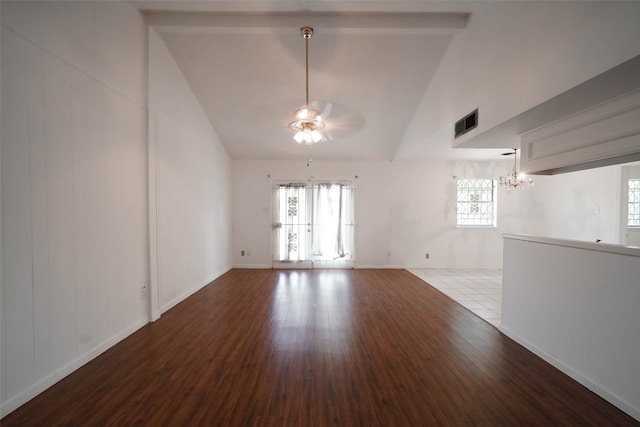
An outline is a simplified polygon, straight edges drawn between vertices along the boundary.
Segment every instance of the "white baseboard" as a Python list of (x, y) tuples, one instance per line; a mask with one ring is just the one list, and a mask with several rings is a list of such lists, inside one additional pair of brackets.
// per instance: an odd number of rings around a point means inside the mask
[[(406, 267), (395, 265), (354, 265), (353, 269), (403, 269)], [(272, 267), (271, 265), (261, 264), (234, 264), (232, 268), (243, 269), (271, 269)]]
[(160, 310), (156, 310), (158, 311), (153, 311), (150, 313), (149, 320), (150, 322), (154, 322), (160, 318), (162, 313)]
[(356, 265), (355, 264), (354, 269), (404, 269), (404, 267), (396, 265)]
[(561, 361), (553, 357), (531, 343), (525, 340), (501, 324), (498, 329), (504, 334), (550, 364), (607, 401), (640, 422), (640, 407), (637, 407), (615, 395), (590, 379), (586, 377)]
[[(148, 323), (148, 319), (144, 319), (139, 321), (95, 347), (91, 350), (81, 355), (66, 365), (38, 381), (17, 395), (0, 404), (0, 418), (5, 416), (47, 389), (65, 377), (81, 367), (101, 354)], [(202, 284), (194, 287), (179, 296), (168, 303), (161, 307), (159, 312), (151, 313), (150, 319), (154, 321), (160, 318), (161, 314), (165, 312), (177, 304), (202, 288), (231, 269), (231, 267), (227, 267), (221, 271), (214, 274)]]
[(271, 265), (263, 264), (234, 264), (232, 268), (241, 269), (271, 269), (272, 267)]
[(41, 379), (17, 395), (10, 398), (0, 405), (0, 418), (8, 414), (35, 397), (67, 376), (95, 358), (148, 323), (146, 319), (141, 319), (135, 323), (106, 340), (92, 349), (76, 358), (67, 364)]
[(229, 271), (233, 267), (227, 267), (222, 270), (213, 274), (207, 279), (202, 283), (195, 286), (189, 289), (170, 301), (160, 307), (160, 314), (164, 313), (172, 308), (176, 305), (200, 290), (222, 275)]

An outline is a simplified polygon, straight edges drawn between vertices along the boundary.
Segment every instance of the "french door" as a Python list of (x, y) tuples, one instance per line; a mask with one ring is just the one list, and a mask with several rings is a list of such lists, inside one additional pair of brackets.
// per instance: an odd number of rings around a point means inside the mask
[(273, 231), (273, 268), (352, 268), (354, 261), (354, 190), (350, 184), (345, 182), (283, 182), (274, 184), (273, 191), (272, 227)]

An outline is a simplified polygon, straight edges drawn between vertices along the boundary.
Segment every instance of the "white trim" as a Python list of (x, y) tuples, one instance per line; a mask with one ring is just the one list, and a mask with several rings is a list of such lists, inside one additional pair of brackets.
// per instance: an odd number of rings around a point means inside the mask
[(618, 254), (631, 256), (640, 257), (640, 247), (619, 245), (575, 240), (550, 238), (527, 235), (509, 234), (506, 233), (502, 235), (506, 239), (518, 240), (573, 248)]
[[(348, 269), (406, 269), (406, 267), (398, 265), (359, 265), (355, 264), (352, 268), (345, 268)], [(237, 269), (277, 269), (279, 268), (274, 268), (270, 265), (264, 264), (234, 264), (232, 268)], [(417, 268), (424, 268), (422, 267), (414, 267)], [(306, 270), (311, 270), (310, 268)]]
[[(455, 199), (456, 207), (456, 228), (490, 228), (488, 229), (497, 228), (497, 214), (498, 208), (497, 204), (498, 184), (498, 180), (491, 178), (456, 178), (456, 195)], [(475, 202), (469, 201), (461, 201), (460, 196), (461, 192), (468, 194), (475, 190), (484, 191), (488, 191), (485, 189), (472, 188), (472, 186), (465, 186), (464, 188), (460, 188), (460, 181), (474, 182), (485, 181), (491, 181), (491, 189), (492, 199), (490, 202), (482, 201), (478, 201), (474, 203), (489, 205), (491, 206), (492, 214), (491, 224), (481, 224), (477, 222), (472, 224), (460, 224), (460, 213), (458, 210), (459, 204), (471, 205)], [(480, 219), (476, 218), (476, 221), (481, 221)]]
[(583, 165), (594, 162), (608, 161), (608, 164), (624, 163), (639, 155), (640, 145), (639, 141), (640, 129), (639, 121), (640, 115), (640, 89), (636, 89), (520, 134), (522, 149), (521, 168), (529, 173), (545, 174), (564, 170), (577, 170)]
[(307, 11), (261, 14), (243, 14), (215, 11), (205, 14), (195, 14), (180, 10), (169, 13), (150, 11), (146, 17), (149, 26), (162, 33), (193, 33), (252, 34), (290, 34), (291, 29), (299, 27), (301, 21), (312, 21), (314, 26), (321, 27), (324, 33), (331, 34), (436, 34), (456, 35), (466, 28), (469, 20), (468, 14), (457, 12), (440, 13), (422, 12), (397, 12), (381, 14), (365, 12), (344, 14), (332, 12), (317, 12), (311, 13)]
[(215, 273), (208, 279), (202, 284), (194, 286), (181, 294), (172, 300), (165, 304), (160, 307), (160, 312), (164, 313), (197, 292), (202, 289), (221, 276), (231, 270), (231, 266), (219, 273)]
[(43, 378), (27, 388), (20, 393), (1, 403), (0, 410), (0, 417), (3, 417), (35, 397), (95, 358), (144, 326), (148, 323), (146, 319), (140, 319), (140, 320), (95, 347), (91, 350), (81, 355), (62, 367)]
[(397, 265), (392, 265), (388, 264), (386, 265), (354, 265), (353, 269), (405, 269), (405, 267)]
[(234, 264), (231, 268), (238, 269), (272, 269), (272, 266), (267, 264)]
[(157, 141), (157, 120), (155, 112), (149, 111), (148, 113), (147, 164), (148, 218), (148, 251), (149, 261), (148, 265), (149, 273), (149, 285), (147, 295), (148, 313), (149, 321), (153, 322), (159, 319), (161, 315), (159, 304), (158, 255), (157, 230)]
[(547, 362), (590, 390), (634, 418), (640, 421), (640, 407), (636, 407), (630, 403), (623, 400), (602, 387), (590, 379), (584, 376), (559, 360), (551, 356), (534, 345), (525, 340), (501, 324), (498, 328), (500, 332), (508, 337)]

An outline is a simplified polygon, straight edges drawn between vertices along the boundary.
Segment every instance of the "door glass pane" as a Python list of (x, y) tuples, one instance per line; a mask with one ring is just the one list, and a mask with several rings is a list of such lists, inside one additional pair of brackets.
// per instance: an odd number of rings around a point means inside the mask
[(274, 246), (273, 261), (290, 262), (305, 261), (309, 260), (310, 230), (308, 217), (310, 213), (310, 201), (308, 195), (311, 189), (304, 183), (278, 184), (274, 189), (274, 205), (273, 214)]
[(354, 191), (350, 184), (340, 183), (317, 183), (313, 185), (302, 183), (280, 183), (273, 186), (273, 268), (284, 268), (331, 267), (349, 268), (353, 266), (354, 256)]

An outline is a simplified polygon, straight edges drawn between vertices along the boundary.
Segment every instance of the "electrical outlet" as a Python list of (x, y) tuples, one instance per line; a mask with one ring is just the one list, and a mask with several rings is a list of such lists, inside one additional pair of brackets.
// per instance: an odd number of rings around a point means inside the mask
[(425, 259), (429, 259), (430, 258), (430, 254), (428, 253), (425, 254)]
[(141, 300), (146, 300), (147, 296), (147, 294), (146, 290), (147, 290), (146, 286), (143, 285), (140, 289), (140, 294)]
[(245, 256), (245, 250), (241, 250), (240, 253), (241, 256)]

